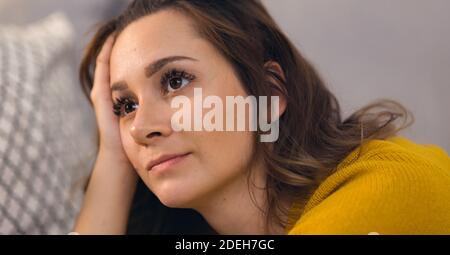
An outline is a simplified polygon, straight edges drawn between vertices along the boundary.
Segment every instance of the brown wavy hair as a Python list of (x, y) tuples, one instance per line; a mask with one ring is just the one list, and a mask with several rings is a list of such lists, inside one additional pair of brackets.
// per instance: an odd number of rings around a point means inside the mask
[[(273, 94), (274, 82), (284, 85), (280, 91), (287, 99), (287, 107), (280, 119), (279, 139), (271, 144), (255, 142), (256, 151), (263, 159), (267, 167), (267, 181), (266, 186), (267, 204), (265, 208), (260, 208), (265, 213), (267, 226), (273, 223), (284, 225), (289, 224), (284, 216), (288, 215), (290, 209), (283, 205), (283, 201), (293, 201), (304, 203), (323, 179), (330, 175), (347, 155), (367, 140), (376, 139), (385, 139), (393, 135), (400, 129), (410, 124), (406, 109), (394, 101), (384, 100), (370, 104), (343, 120), (338, 102), (333, 94), (329, 91), (313, 66), (305, 59), (281, 30), (259, 0), (236, 1), (232, 0), (134, 0), (122, 14), (108, 21), (101, 26), (88, 46), (80, 68), (80, 80), (87, 96), (92, 88), (96, 58), (104, 42), (111, 33), (119, 33), (130, 23), (144, 16), (166, 9), (176, 10), (192, 18), (200, 35), (209, 42), (229, 61), (248, 94), (258, 96), (269, 96)], [(130, 214), (128, 233), (212, 233), (213, 231), (199, 214), (190, 209), (175, 209), (164, 207), (140, 180)], [(277, 62), (284, 71), (284, 78), (264, 65), (269, 61)]]

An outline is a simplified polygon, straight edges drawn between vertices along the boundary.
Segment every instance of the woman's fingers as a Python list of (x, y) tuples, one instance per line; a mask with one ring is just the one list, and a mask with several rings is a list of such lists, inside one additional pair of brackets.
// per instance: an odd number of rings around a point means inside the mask
[(94, 77), (94, 83), (93, 88), (90, 95), (91, 99), (94, 103), (98, 100), (104, 100), (111, 101), (110, 81), (110, 77), (109, 66), (111, 52), (114, 42), (114, 33), (108, 37), (103, 46), (96, 60), (96, 65)]
[(97, 57), (94, 78), (94, 84), (90, 96), (95, 110), (100, 138), (100, 144), (105, 147), (115, 150), (122, 150), (122, 145), (120, 137), (119, 124), (118, 117), (113, 112), (113, 103), (111, 95), (110, 82), (110, 73), (109, 69), (110, 61), (110, 57), (115, 38), (114, 34), (109, 36), (103, 45)]

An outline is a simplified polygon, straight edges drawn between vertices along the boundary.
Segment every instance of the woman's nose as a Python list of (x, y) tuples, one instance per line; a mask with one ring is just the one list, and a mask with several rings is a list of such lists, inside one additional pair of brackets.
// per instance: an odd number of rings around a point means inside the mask
[(146, 146), (151, 145), (156, 139), (166, 137), (170, 135), (172, 131), (170, 124), (170, 116), (166, 116), (160, 112), (146, 110), (144, 107), (139, 107), (137, 111), (134, 119), (132, 124), (130, 128), (130, 133), (136, 143)]

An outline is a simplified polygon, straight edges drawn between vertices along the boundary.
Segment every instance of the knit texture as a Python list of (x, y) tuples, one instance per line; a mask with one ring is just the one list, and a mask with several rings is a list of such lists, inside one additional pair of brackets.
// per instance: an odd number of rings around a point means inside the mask
[(396, 137), (386, 140), (374, 140), (367, 142), (354, 151), (340, 163), (335, 172), (323, 181), (315, 191), (302, 210), (295, 203), (291, 210), (290, 220), (295, 223), (287, 226), (286, 230), (288, 234), (360, 234), (365, 235), (375, 232), (379, 234), (450, 234), (450, 158), (444, 150), (434, 145), (422, 145), (416, 144), (404, 138)]

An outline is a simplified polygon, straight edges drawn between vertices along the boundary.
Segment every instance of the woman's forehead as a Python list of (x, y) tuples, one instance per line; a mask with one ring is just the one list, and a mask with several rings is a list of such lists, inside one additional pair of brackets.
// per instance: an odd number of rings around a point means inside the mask
[(189, 47), (190, 42), (198, 36), (190, 18), (176, 11), (165, 10), (149, 15), (145, 16), (131, 23), (121, 31), (116, 39), (114, 50), (118, 50), (128, 52), (128, 53), (147, 49), (156, 50), (160, 48), (179, 47)]
[(212, 66), (221, 65), (220, 53), (205, 39), (199, 36), (194, 27), (191, 20), (186, 16), (174, 11), (163, 11), (144, 17), (128, 25), (118, 36), (112, 50), (110, 63), (111, 75), (115, 80), (120, 79), (126, 79), (127, 76), (134, 75), (138, 72), (143, 73), (148, 64), (157, 60), (172, 56), (183, 56), (198, 60), (198, 63), (207, 62)]
[(195, 40), (195, 31), (191, 28), (189, 19), (175, 12), (162, 11), (160, 12), (146, 16), (128, 25), (117, 37), (111, 53), (111, 60), (110, 64), (112, 74), (123, 74), (134, 68), (142, 69), (152, 61), (173, 55), (192, 55), (194, 51), (188, 50), (196, 47), (198, 40)]

